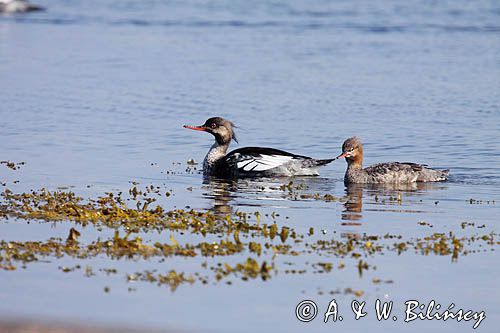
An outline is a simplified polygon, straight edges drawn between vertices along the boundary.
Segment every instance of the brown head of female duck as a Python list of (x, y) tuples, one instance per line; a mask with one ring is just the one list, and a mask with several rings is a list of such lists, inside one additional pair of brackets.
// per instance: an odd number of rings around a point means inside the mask
[(425, 165), (405, 162), (389, 162), (376, 164), (365, 168), (362, 167), (363, 157), (363, 147), (359, 138), (355, 137), (346, 139), (342, 146), (342, 153), (337, 158), (345, 157), (348, 166), (345, 174), (344, 181), (346, 184), (355, 183), (401, 183), (424, 182), (434, 182), (447, 180), (449, 170), (437, 170), (429, 168)]

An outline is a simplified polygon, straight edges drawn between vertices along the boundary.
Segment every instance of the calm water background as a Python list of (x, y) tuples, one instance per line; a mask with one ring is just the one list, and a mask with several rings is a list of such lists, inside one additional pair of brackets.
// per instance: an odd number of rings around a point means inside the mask
[[(18, 172), (1, 167), (0, 178), (14, 191), (65, 186), (86, 197), (128, 188), (132, 180), (172, 189), (175, 195), (163, 204), (168, 208), (188, 206), (196, 208), (276, 212), (290, 219), (278, 221), (305, 233), (310, 226), (330, 232), (381, 234), (388, 232), (414, 237), (429, 231), (416, 223), (423, 220), (433, 223), (435, 231), (458, 230), (463, 220), (487, 225), (483, 232), (498, 231), (499, 204), (469, 205), (467, 199), (500, 200), (500, 3), (496, 1), (293, 1), (37, 1), (49, 9), (43, 13), (0, 17), (0, 159), (27, 162)], [(317, 292), (347, 287), (364, 290), (368, 305), (381, 296), (394, 300), (400, 314), (406, 299), (435, 300), (446, 306), (452, 301), (460, 307), (486, 311), (487, 318), (479, 330), (494, 333), (500, 318), (498, 251), (467, 256), (452, 264), (448, 257), (405, 255), (380, 256), (370, 261), (379, 266), (375, 274), (359, 278), (353, 269), (333, 275), (279, 276), (268, 282), (253, 281), (226, 286), (182, 286), (174, 293), (154, 285), (142, 284), (131, 294), (123, 275), (86, 278), (80, 273), (64, 274), (56, 268), (73, 261), (57, 260), (50, 264), (34, 264), (15, 272), (0, 272), (0, 317), (5, 318), (29, 318), (221, 332), (290, 331), (346, 329), (352, 332), (398, 330), (416, 332), (470, 331), (472, 324), (451, 322), (381, 323), (372, 318), (326, 325), (318, 317), (311, 325), (300, 323), (294, 317), (295, 305), (304, 298), (316, 299), (322, 310), (331, 298)], [(402, 206), (375, 204), (374, 196), (394, 193), (394, 189), (362, 188), (355, 193), (362, 207), (354, 212), (340, 203), (288, 200), (270, 189), (269, 182), (241, 183), (220, 195), (220, 187), (202, 183), (201, 174), (184, 172), (187, 159), (202, 160), (212, 140), (207, 134), (185, 131), (182, 124), (200, 124), (215, 114), (226, 117), (238, 124), (239, 146), (269, 146), (321, 158), (336, 156), (344, 139), (355, 134), (364, 139), (366, 164), (389, 160), (414, 161), (452, 170), (451, 182), (405, 191)], [(0, 226), (1, 238), (11, 240), (45, 240), (52, 236), (65, 237), (71, 225), (4, 221)], [(342, 180), (345, 164), (340, 160), (322, 170), (322, 178), (301, 180), (313, 191), (346, 195)], [(166, 269), (189, 269), (201, 263), (175, 258), (165, 263)], [(114, 267), (131, 272), (147, 267), (147, 263), (113, 262)], [(395, 284), (373, 285), (372, 276), (395, 280)], [(346, 313), (353, 296), (336, 297)], [(109, 267), (109, 261), (89, 260), (94, 267)], [(85, 230), (82, 237), (95, 240), (97, 230)], [(103, 292), (104, 285), (112, 287), (109, 295)], [(280, 185), (285, 181), (270, 179), (271, 184)], [(262, 184), (268, 191), (257, 191)]]

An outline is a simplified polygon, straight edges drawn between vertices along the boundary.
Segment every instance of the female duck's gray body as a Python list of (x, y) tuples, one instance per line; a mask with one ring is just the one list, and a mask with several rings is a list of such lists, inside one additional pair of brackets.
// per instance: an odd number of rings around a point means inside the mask
[(257, 147), (249, 147), (237, 149), (228, 153), (227, 152), (231, 140), (236, 140), (233, 128), (233, 123), (221, 117), (214, 117), (207, 120), (204, 125), (198, 126), (185, 126), (183, 127), (199, 131), (204, 131), (214, 135), (215, 141), (206, 156), (203, 163), (203, 169), (204, 177), (233, 178), (256, 177), (306, 176), (319, 175), (318, 168), (333, 161), (334, 159), (317, 160), (306, 156), (292, 154), (278, 149)]
[(437, 170), (429, 168), (425, 165), (413, 163), (388, 162), (376, 164), (363, 169), (362, 167), (363, 155), (363, 149), (361, 141), (356, 136), (348, 139), (343, 143), (342, 152), (337, 158), (345, 157), (348, 164), (344, 179), (345, 184), (356, 183), (401, 183), (424, 182), (435, 182), (447, 180), (449, 170)]

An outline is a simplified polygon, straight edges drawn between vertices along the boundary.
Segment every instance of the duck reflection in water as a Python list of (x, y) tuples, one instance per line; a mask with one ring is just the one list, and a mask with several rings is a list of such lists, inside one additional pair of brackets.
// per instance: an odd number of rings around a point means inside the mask
[[(447, 188), (446, 183), (412, 183), (408, 184), (349, 184), (344, 188), (346, 199), (343, 204), (344, 208), (341, 213), (342, 225), (347, 226), (358, 226), (362, 224), (364, 216), (363, 212), (385, 212), (410, 213), (421, 212), (422, 207), (428, 207), (415, 202), (419, 196), (425, 197), (428, 192)], [(224, 216), (233, 213), (233, 204), (237, 210), (243, 206), (257, 208), (294, 208), (298, 206), (305, 208), (300, 195), (293, 195), (287, 190), (283, 190), (283, 179), (267, 179), (260, 181), (238, 181), (218, 179), (208, 179), (203, 182), (203, 196), (212, 201), (210, 209), (215, 215)], [(295, 181), (294, 186), (300, 185), (305, 193), (328, 193), (332, 191), (335, 182), (324, 178), (306, 178)], [(302, 199), (306, 202), (311, 199)]]
[[(263, 209), (267, 210), (295, 208), (299, 206), (303, 208), (309, 208), (309, 205), (299, 202), (308, 202), (314, 193), (328, 193), (332, 191), (335, 181), (330, 179), (315, 177), (304, 177), (291, 180), (288, 178), (267, 178), (247, 180), (229, 180), (210, 178), (203, 181), (203, 196), (214, 201), (211, 208), (214, 213), (221, 215), (226, 215), (234, 212), (231, 206), (235, 205), (238, 210), (243, 206), (251, 210)], [(309, 195), (303, 199), (302, 194)]]
[(234, 198), (234, 193), (237, 188), (237, 184), (233, 181), (227, 180), (211, 179), (203, 182), (204, 186), (208, 191), (202, 194), (206, 197), (213, 199), (213, 204), (210, 210), (214, 212), (215, 215), (222, 216), (226, 215), (231, 214), (232, 210), (230, 203)]
[(355, 221), (362, 220), (363, 194), (363, 190), (364, 184), (351, 184), (345, 187), (345, 192), (347, 197), (347, 201), (343, 204), (345, 208), (342, 213), (341, 218), (344, 221), (350, 221), (342, 223), (342, 225), (361, 225), (361, 223)]
[[(394, 205), (402, 206), (405, 197), (416, 197), (424, 195), (430, 190), (438, 190), (447, 188), (447, 185), (443, 183), (409, 183), (407, 184), (350, 184), (345, 187), (345, 192), (347, 199), (344, 205), (344, 209), (341, 216), (344, 225), (361, 225), (360, 221), (363, 219), (363, 196), (369, 197), (367, 202), (366, 198), (364, 204), (374, 204), (364, 211), (387, 211), (394, 210)], [(405, 207), (401, 207), (396, 210), (398, 212), (416, 212), (414, 205), (412, 209)]]

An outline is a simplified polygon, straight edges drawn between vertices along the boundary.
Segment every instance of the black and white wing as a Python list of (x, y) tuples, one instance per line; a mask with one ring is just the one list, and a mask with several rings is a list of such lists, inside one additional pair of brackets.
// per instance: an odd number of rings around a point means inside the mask
[(237, 149), (229, 153), (225, 158), (225, 162), (230, 169), (237, 170), (239, 174), (254, 173), (261, 173), (272, 172), (273, 169), (277, 170), (282, 168), (286, 168), (295, 162), (299, 164), (306, 160), (310, 159), (309, 157), (297, 155), (276, 149), (271, 148), (249, 147)]

